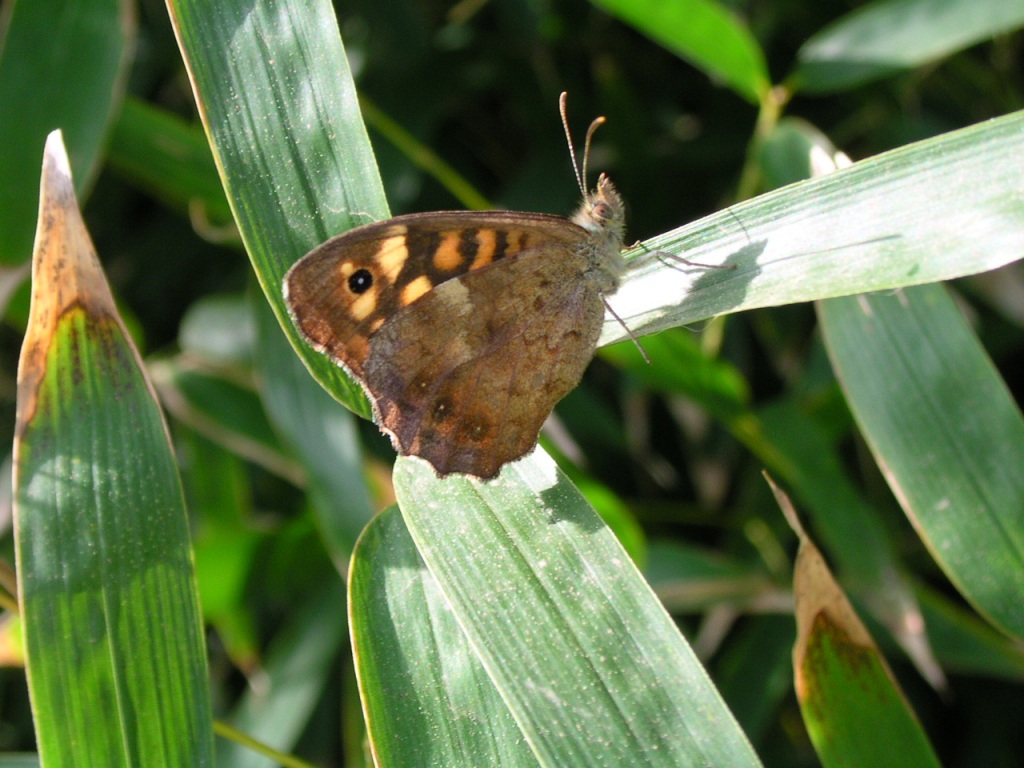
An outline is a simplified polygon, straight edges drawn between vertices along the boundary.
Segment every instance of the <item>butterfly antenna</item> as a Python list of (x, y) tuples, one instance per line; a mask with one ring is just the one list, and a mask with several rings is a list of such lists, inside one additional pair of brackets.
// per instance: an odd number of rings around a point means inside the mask
[(606, 122), (606, 117), (600, 116), (593, 120), (588, 129), (585, 139), (584, 150), (582, 164), (582, 177), (584, 181), (587, 177), (587, 170), (593, 135), (600, 126)]
[[(570, 130), (567, 115), (567, 92), (561, 92), (559, 99), (559, 109), (563, 127), (568, 145), (569, 150), (575, 176), (582, 195), (586, 197), (586, 189), (583, 176), (580, 171)], [(584, 155), (584, 169), (586, 165), (586, 155)]]

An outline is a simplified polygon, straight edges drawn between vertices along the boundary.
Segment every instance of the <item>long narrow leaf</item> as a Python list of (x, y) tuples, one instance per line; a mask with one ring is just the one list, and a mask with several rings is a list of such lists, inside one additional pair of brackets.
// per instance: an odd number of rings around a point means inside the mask
[[(635, 334), (644, 334), (730, 312), (944, 280), (993, 269), (1024, 256), (1024, 207), (1019, 190), (1024, 171), (1024, 111), (882, 154), (823, 177), (785, 187), (649, 241), (636, 255), (636, 266), (610, 304)], [(736, 265), (736, 270), (708, 270), (675, 263), (667, 253), (703, 263)], [(606, 321), (601, 343), (625, 339), (625, 330), (611, 318)]]
[(678, 0), (671, 2), (656, 0), (595, 0), (596, 4), (619, 17), (658, 43), (713, 77), (722, 80), (748, 101), (757, 103), (764, 97), (771, 84), (764, 55), (752, 33), (721, 4), (713, 0)]
[(350, 611), (354, 654), (364, 703), (372, 751), (379, 767), (425, 766), (538, 766), (537, 762), (436, 583), (422, 561), (396, 507), (378, 515), (361, 538), (352, 563), (350, 579)]
[(543, 765), (757, 766), (758, 759), (679, 631), (617, 541), (578, 492), (563, 481), (550, 459), (535, 455), (528, 461), (511, 466), (492, 484), (454, 478), (440, 483), (425, 462), (400, 459), (395, 472), (396, 492), (412, 537), (455, 615), (534, 753)]
[(38, 199), (38, 162), (47, 134), (58, 127), (63, 130), (79, 191), (88, 186), (98, 167), (104, 134), (117, 109), (133, 43), (135, 25), (132, 4), (126, 0), (35, 0), (13, 3), (0, 26), (0, 109), (0, 214), (0, 263), (21, 263), (28, 260), (32, 244), (34, 215)]
[(172, 21), (235, 219), (263, 291), (285, 330), (315, 376), (336, 397), (364, 415), (370, 414), (361, 390), (333, 364), (299, 340), (285, 310), (281, 286), (284, 273), (295, 260), (332, 235), (371, 218), (385, 217), (387, 209), (332, 7), (322, 0), (308, 3), (229, 0), (213, 3), (190, 0), (168, 0)]
[(793, 657), (796, 692), (808, 732), (825, 768), (868, 765), (883, 768), (939, 768), (939, 764), (924, 731), (902, 693), (882, 655), (829, 570), (824, 558), (804, 531), (788, 498), (772, 483), (776, 498), (801, 541), (793, 574), (797, 631)]
[(24, 618), (29, 679), (41, 758), (47, 766), (212, 766), (211, 715), (203, 633), (198, 607), (182, 492), (166, 427), (137, 353), (120, 320), (74, 198), (69, 166), (58, 132), (49, 139), (44, 164), (39, 228), (34, 259), (32, 312), (20, 365), (15, 486), (19, 596)]
[(921, 66), (998, 35), (1008, 33), (1024, 24), (1024, 5), (1003, 0), (883, 0), (866, 4), (819, 31), (806, 41), (798, 53), (800, 63), (791, 80), (796, 87), (813, 92), (825, 92), (846, 89), (868, 81)]
[(1024, 463), (1024, 418), (959, 311), (940, 286), (923, 286), (894, 295), (869, 295), (822, 303), (818, 310), (833, 363), (861, 429), (893, 491), (941, 567), (972, 604), (997, 625), (1021, 638), (1024, 632), (1024, 486), (1020, 468)]

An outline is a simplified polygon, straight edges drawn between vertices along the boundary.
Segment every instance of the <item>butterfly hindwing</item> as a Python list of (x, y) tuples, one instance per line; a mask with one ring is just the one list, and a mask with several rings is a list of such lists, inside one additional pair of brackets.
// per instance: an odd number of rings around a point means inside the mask
[(536, 443), (541, 426), (555, 404), (577, 385), (592, 356), (605, 309), (597, 286), (585, 277), (586, 263), (580, 252), (549, 242), (505, 259), (498, 270), (475, 271), (442, 285), (412, 305), (400, 310), (372, 339), (365, 367), (366, 389), (372, 393), (380, 426), (391, 435), (400, 453), (418, 455), (430, 462), (439, 473), (464, 472), (486, 479), (495, 476), (502, 465), (528, 453)]

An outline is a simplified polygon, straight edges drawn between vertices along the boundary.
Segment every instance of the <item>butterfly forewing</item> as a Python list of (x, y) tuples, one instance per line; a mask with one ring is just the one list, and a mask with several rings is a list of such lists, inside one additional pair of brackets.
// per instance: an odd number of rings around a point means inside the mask
[(444, 282), (474, 270), (480, 269), (544, 243), (561, 243), (568, 246), (586, 235), (583, 230), (560, 217), (540, 214), (450, 212), (402, 216), (357, 228), (327, 241), (295, 264), (284, 279), (284, 294), (293, 320), (306, 339), (317, 349), (332, 357), (358, 378), (363, 377), (363, 364), (369, 352), (369, 339), (391, 317)]

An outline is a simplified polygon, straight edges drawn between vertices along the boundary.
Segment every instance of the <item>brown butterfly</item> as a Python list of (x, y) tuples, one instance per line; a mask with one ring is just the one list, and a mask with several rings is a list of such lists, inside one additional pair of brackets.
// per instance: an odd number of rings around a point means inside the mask
[(584, 180), (592, 133), (605, 119), (597, 117), (586, 134), (581, 174), (569, 134), (563, 92), (559, 106), (583, 202), (572, 218), (530, 212), (434, 212), (401, 216), (353, 229), (320, 245), (296, 263), (284, 278), (283, 293), (292, 318), (305, 340), (355, 377), (369, 396), (376, 421), (400, 454), (418, 456), (429, 462), (439, 476), (462, 473), (486, 480), (496, 476), (504, 464), (522, 457), (535, 447), (542, 425), (558, 401), (577, 386), (594, 352), (605, 314), (605, 298), (616, 290), (623, 272), (624, 204), (609, 179), (602, 173), (593, 192), (587, 195)]

